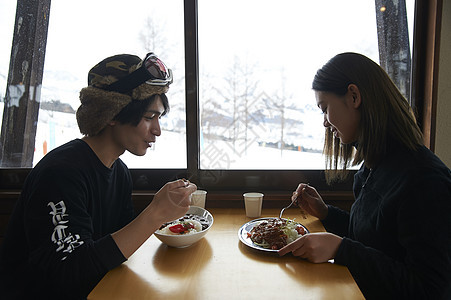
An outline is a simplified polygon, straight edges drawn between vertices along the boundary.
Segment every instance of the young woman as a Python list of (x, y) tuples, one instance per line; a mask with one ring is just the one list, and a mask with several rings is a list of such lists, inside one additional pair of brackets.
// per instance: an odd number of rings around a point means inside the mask
[(328, 161), (326, 168), (328, 182), (344, 179), (348, 165), (363, 165), (355, 175), (353, 188), (355, 201), (349, 213), (326, 204), (314, 187), (301, 183), (293, 194), (293, 201), (297, 199), (300, 207), (321, 220), (328, 232), (307, 235), (280, 249), (279, 254), (284, 255), (288, 252), (316, 263), (325, 262), (331, 259), (337, 264), (346, 265), (367, 299), (451, 299), (451, 174), (449, 169), (442, 161), (423, 145), (421, 132), (417, 125), (410, 106), (382, 68), (367, 57), (354, 53), (343, 53), (334, 57), (316, 73), (313, 84), (318, 107), (323, 111), (326, 130), (324, 152)]
[(196, 185), (180, 180), (168, 183), (157, 192), (149, 206), (135, 218), (131, 198), (132, 182), (129, 170), (119, 157), (125, 150), (142, 157), (161, 134), (159, 119), (170, 110), (166, 93), (172, 80), (172, 73), (154, 54), (149, 53), (143, 61), (138, 56), (122, 54), (107, 58), (92, 68), (88, 76), (88, 86), (80, 91), (81, 105), (77, 111), (77, 121), (84, 138), (74, 140), (53, 150), (42, 159), (29, 174), (11, 219), (0, 253), (0, 299), (74, 299), (85, 298), (106, 273), (128, 259), (162, 224), (184, 216), (190, 205), (189, 195), (196, 190)]

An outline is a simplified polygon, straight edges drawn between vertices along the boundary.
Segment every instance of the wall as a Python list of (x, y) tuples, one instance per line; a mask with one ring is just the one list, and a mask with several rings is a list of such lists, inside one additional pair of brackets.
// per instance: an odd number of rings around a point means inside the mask
[(436, 136), (436, 143), (435, 152), (447, 166), (451, 168), (451, 85), (451, 5), (451, 1), (445, 0), (443, 2), (442, 21), (441, 30), (439, 71), (438, 88)]

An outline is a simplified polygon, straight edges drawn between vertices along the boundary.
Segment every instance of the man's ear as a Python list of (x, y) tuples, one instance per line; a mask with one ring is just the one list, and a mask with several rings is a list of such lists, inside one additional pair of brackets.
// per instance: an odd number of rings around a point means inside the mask
[(360, 91), (357, 85), (353, 84), (349, 84), (348, 87), (348, 92), (349, 94), (352, 98), (352, 103), (354, 107), (355, 108), (359, 108), (361, 104), (361, 96)]

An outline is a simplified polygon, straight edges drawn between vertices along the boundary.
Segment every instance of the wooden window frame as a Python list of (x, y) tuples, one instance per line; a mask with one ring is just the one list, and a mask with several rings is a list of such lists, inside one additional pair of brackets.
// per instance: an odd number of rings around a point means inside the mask
[[(327, 202), (331, 203), (345, 201), (348, 208), (352, 201), (352, 170), (348, 181), (331, 186), (326, 185), (323, 170), (201, 170), (199, 160), (199, 109), (198, 61), (197, 0), (184, 0), (185, 14), (185, 47), (187, 134), (187, 169), (131, 169), (134, 185), (133, 195), (135, 199), (148, 203), (155, 192), (168, 181), (180, 178), (187, 178), (194, 182), (201, 188), (208, 190), (209, 205), (219, 207), (242, 206), (242, 193), (248, 191), (260, 191), (265, 193), (265, 202), (267, 207), (278, 205), (278, 201), (286, 201), (299, 182), (308, 182), (317, 188)], [(418, 121), (424, 133), (426, 146), (433, 150), (435, 145), (435, 133), (440, 31), (442, 4), (442, 0), (417, 0), (415, 6), (414, 40), (412, 58), (411, 99), (412, 105), (417, 114)], [(0, 193), (19, 193), (30, 168), (1, 168), (0, 173)]]

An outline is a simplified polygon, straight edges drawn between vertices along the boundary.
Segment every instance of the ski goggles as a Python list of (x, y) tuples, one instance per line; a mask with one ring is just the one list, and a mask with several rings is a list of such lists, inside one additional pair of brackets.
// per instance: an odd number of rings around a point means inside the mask
[(171, 69), (167, 68), (163, 61), (160, 60), (153, 52), (147, 54), (144, 60), (142, 60), (135, 71), (113, 83), (106, 88), (107, 90), (114, 91), (121, 93), (125, 93), (130, 91), (142, 84), (145, 83), (152, 85), (161, 86), (170, 85), (173, 81), (172, 73)]

